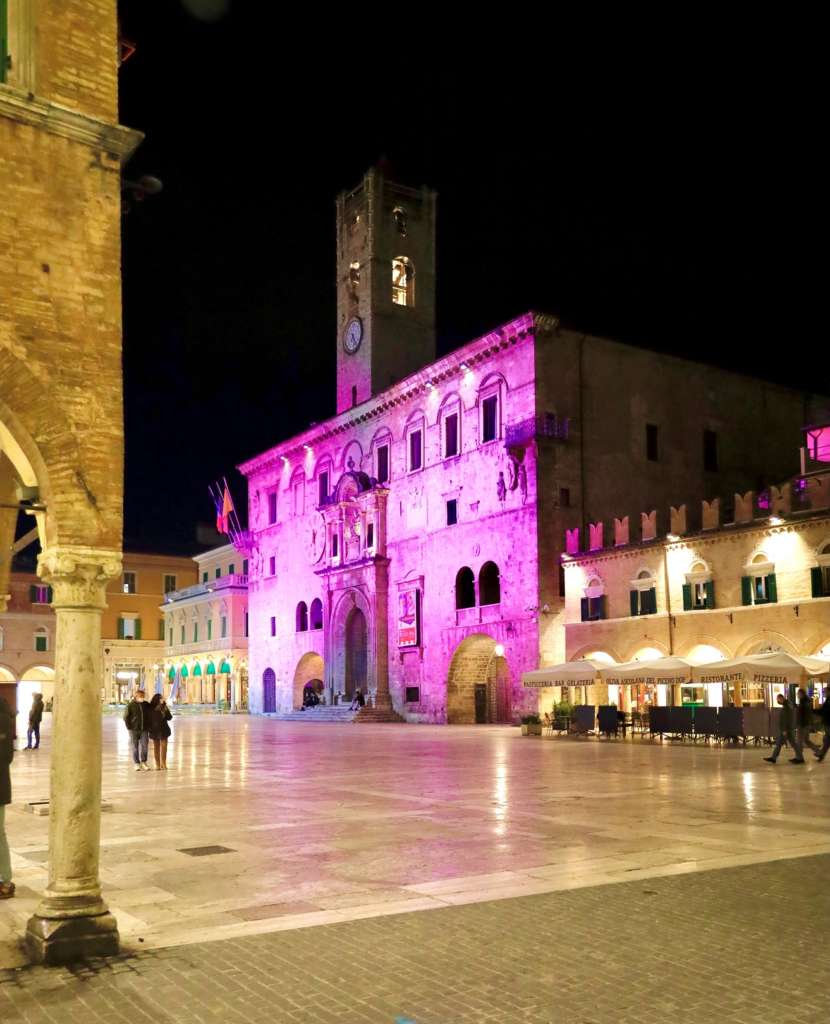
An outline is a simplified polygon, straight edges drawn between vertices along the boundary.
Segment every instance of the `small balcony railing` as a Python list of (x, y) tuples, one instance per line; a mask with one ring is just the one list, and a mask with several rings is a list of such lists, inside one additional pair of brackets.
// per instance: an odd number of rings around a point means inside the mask
[(233, 587), (248, 587), (248, 574), (228, 574), (221, 577), (177, 590), (171, 591), (164, 595), (164, 603), (171, 603), (185, 600), (215, 591)]
[(569, 418), (559, 416), (553, 413), (544, 413), (527, 419), (515, 424), (507, 425), (505, 431), (505, 443), (507, 447), (522, 445), (541, 437), (567, 441), (569, 432)]

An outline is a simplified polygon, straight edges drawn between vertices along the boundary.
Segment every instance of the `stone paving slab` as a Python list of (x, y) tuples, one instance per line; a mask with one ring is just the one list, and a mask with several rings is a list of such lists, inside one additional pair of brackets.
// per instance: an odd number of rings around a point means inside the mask
[(220, 1024), (401, 1024), (626, 1024), (812, 1024), (825, 1018), (830, 981), (830, 855), (818, 856), (573, 890), (164, 949), (59, 970), (34, 967), (0, 971), (0, 1020), (5, 1024)]

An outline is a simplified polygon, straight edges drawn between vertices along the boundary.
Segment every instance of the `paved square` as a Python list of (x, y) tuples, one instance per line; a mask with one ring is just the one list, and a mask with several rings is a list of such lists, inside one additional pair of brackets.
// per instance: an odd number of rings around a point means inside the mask
[[(765, 765), (763, 748), (676, 747), (666, 743), (526, 738), (507, 727), (297, 725), (256, 718), (182, 715), (174, 723), (169, 772), (135, 773), (129, 761), (126, 730), (117, 718), (105, 718), (104, 797), (114, 808), (103, 815), (102, 880), (127, 950), (165, 947), (513, 897), (830, 852), (830, 765)], [(0, 906), (0, 967), (22, 962), (16, 942), (46, 880), (48, 819), (24, 813), (21, 804), (48, 796), (49, 735), (39, 752), (18, 752), (13, 765), (14, 804), (6, 816), (20, 897)], [(193, 857), (187, 849), (222, 846), (229, 852)]]

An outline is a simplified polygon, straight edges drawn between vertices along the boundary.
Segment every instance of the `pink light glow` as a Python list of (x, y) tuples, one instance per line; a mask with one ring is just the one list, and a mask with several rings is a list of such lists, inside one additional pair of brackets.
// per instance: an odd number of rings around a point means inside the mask
[(830, 462), (830, 424), (818, 427), (810, 428), (806, 431), (806, 439), (809, 456), (811, 460), (821, 462)]

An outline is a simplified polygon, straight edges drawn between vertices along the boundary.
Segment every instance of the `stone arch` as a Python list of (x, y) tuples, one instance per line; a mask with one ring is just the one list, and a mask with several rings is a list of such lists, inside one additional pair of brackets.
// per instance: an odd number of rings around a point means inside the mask
[(769, 647), (792, 654), (799, 654), (797, 647), (786, 635), (770, 630), (763, 630), (742, 642), (737, 651), (737, 656), (741, 656), (762, 653), (763, 649)]
[(319, 631), (323, 629), (323, 604), (319, 597), (312, 600), (309, 610), (309, 629), (312, 631)]
[(721, 654), (723, 658), (730, 658), (734, 657), (733, 650), (718, 637), (702, 634), (698, 634), (684, 645), (682, 652), (678, 652), (678, 656), (685, 658), (694, 653), (695, 649), (699, 647), (710, 647), (715, 649)]
[(308, 631), (309, 625), (308, 607), (305, 601), (299, 601), (295, 610), (295, 632), (304, 632)]
[(463, 566), (456, 574), (455, 583), (455, 605), (456, 609), (464, 609), (476, 606), (475, 581), (475, 577), (471, 568), (467, 566)]
[[(345, 445), (341, 454), (340, 463), (340, 468), (343, 473), (351, 472), (360, 473), (362, 469), (363, 457), (363, 449), (360, 443), (357, 439), (352, 439)], [(350, 458), (353, 464), (349, 465)]]
[(625, 658), (622, 660), (627, 661), (635, 660), (640, 653), (651, 649), (656, 650), (662, 656), (669, 656), (669, 651), (666, 644), (649, 636), (643, 636), (630, 647)]
[(16, 677), (12, 670), (7, 665), (0, 664), (0, 683), (12, 683), (16, 682)]
[(590, 657), (597, 653), (610, 659), (610, 664), (620, 664), (624, 659), (620, 657), (618, 651), (605, 644), (601, 650), (597, 648), (596, 644), (592, 644), (583, 646), (568, 656), (567, 661), (574, 661)]
[(494, 561), (487, 561), (481, 567), (478, 580), (479, 590), (479, 604), (483, 606), (488, 605), (495, 605), (501, 603), (501, 586), (499, 566)]
[(449, 664), (447, 679), (447, 721), (451, 724), (474, 724), (482, 719), (487, 722), (505, 722), (510, 720), (510, 670), (506, 657), (496, 655), (497, 642), (490, 634), (474, 633), (469, 635), (456, 647)]
[(347, 623), (353, 609), (358, 609), (364, 617), (366, 625), (366, 646), (367, 654), (366, 677), (366, 688), (371, 693), (376, 687), (374, 650), (376, 646), (376, 626), (370, 602), (363, 591), (355, 588), (344, 592), (336, 604), (332, 614), (330, 635), (326, 637), (328, 654), (327, 662), (331, 672), (330, 679), (335, 693), (346, 693), (346, 666)]
[(318, 693), (322, 691), (324, 684), (324, 662), (322, 656), (314, 651), (308, 651), (300, 658), (296, 666), (293, 678), (292, 700), (294, 709), (302, 707), (304, 688), (310, 683), (319, 681), (319, 687), (315, 686)]

